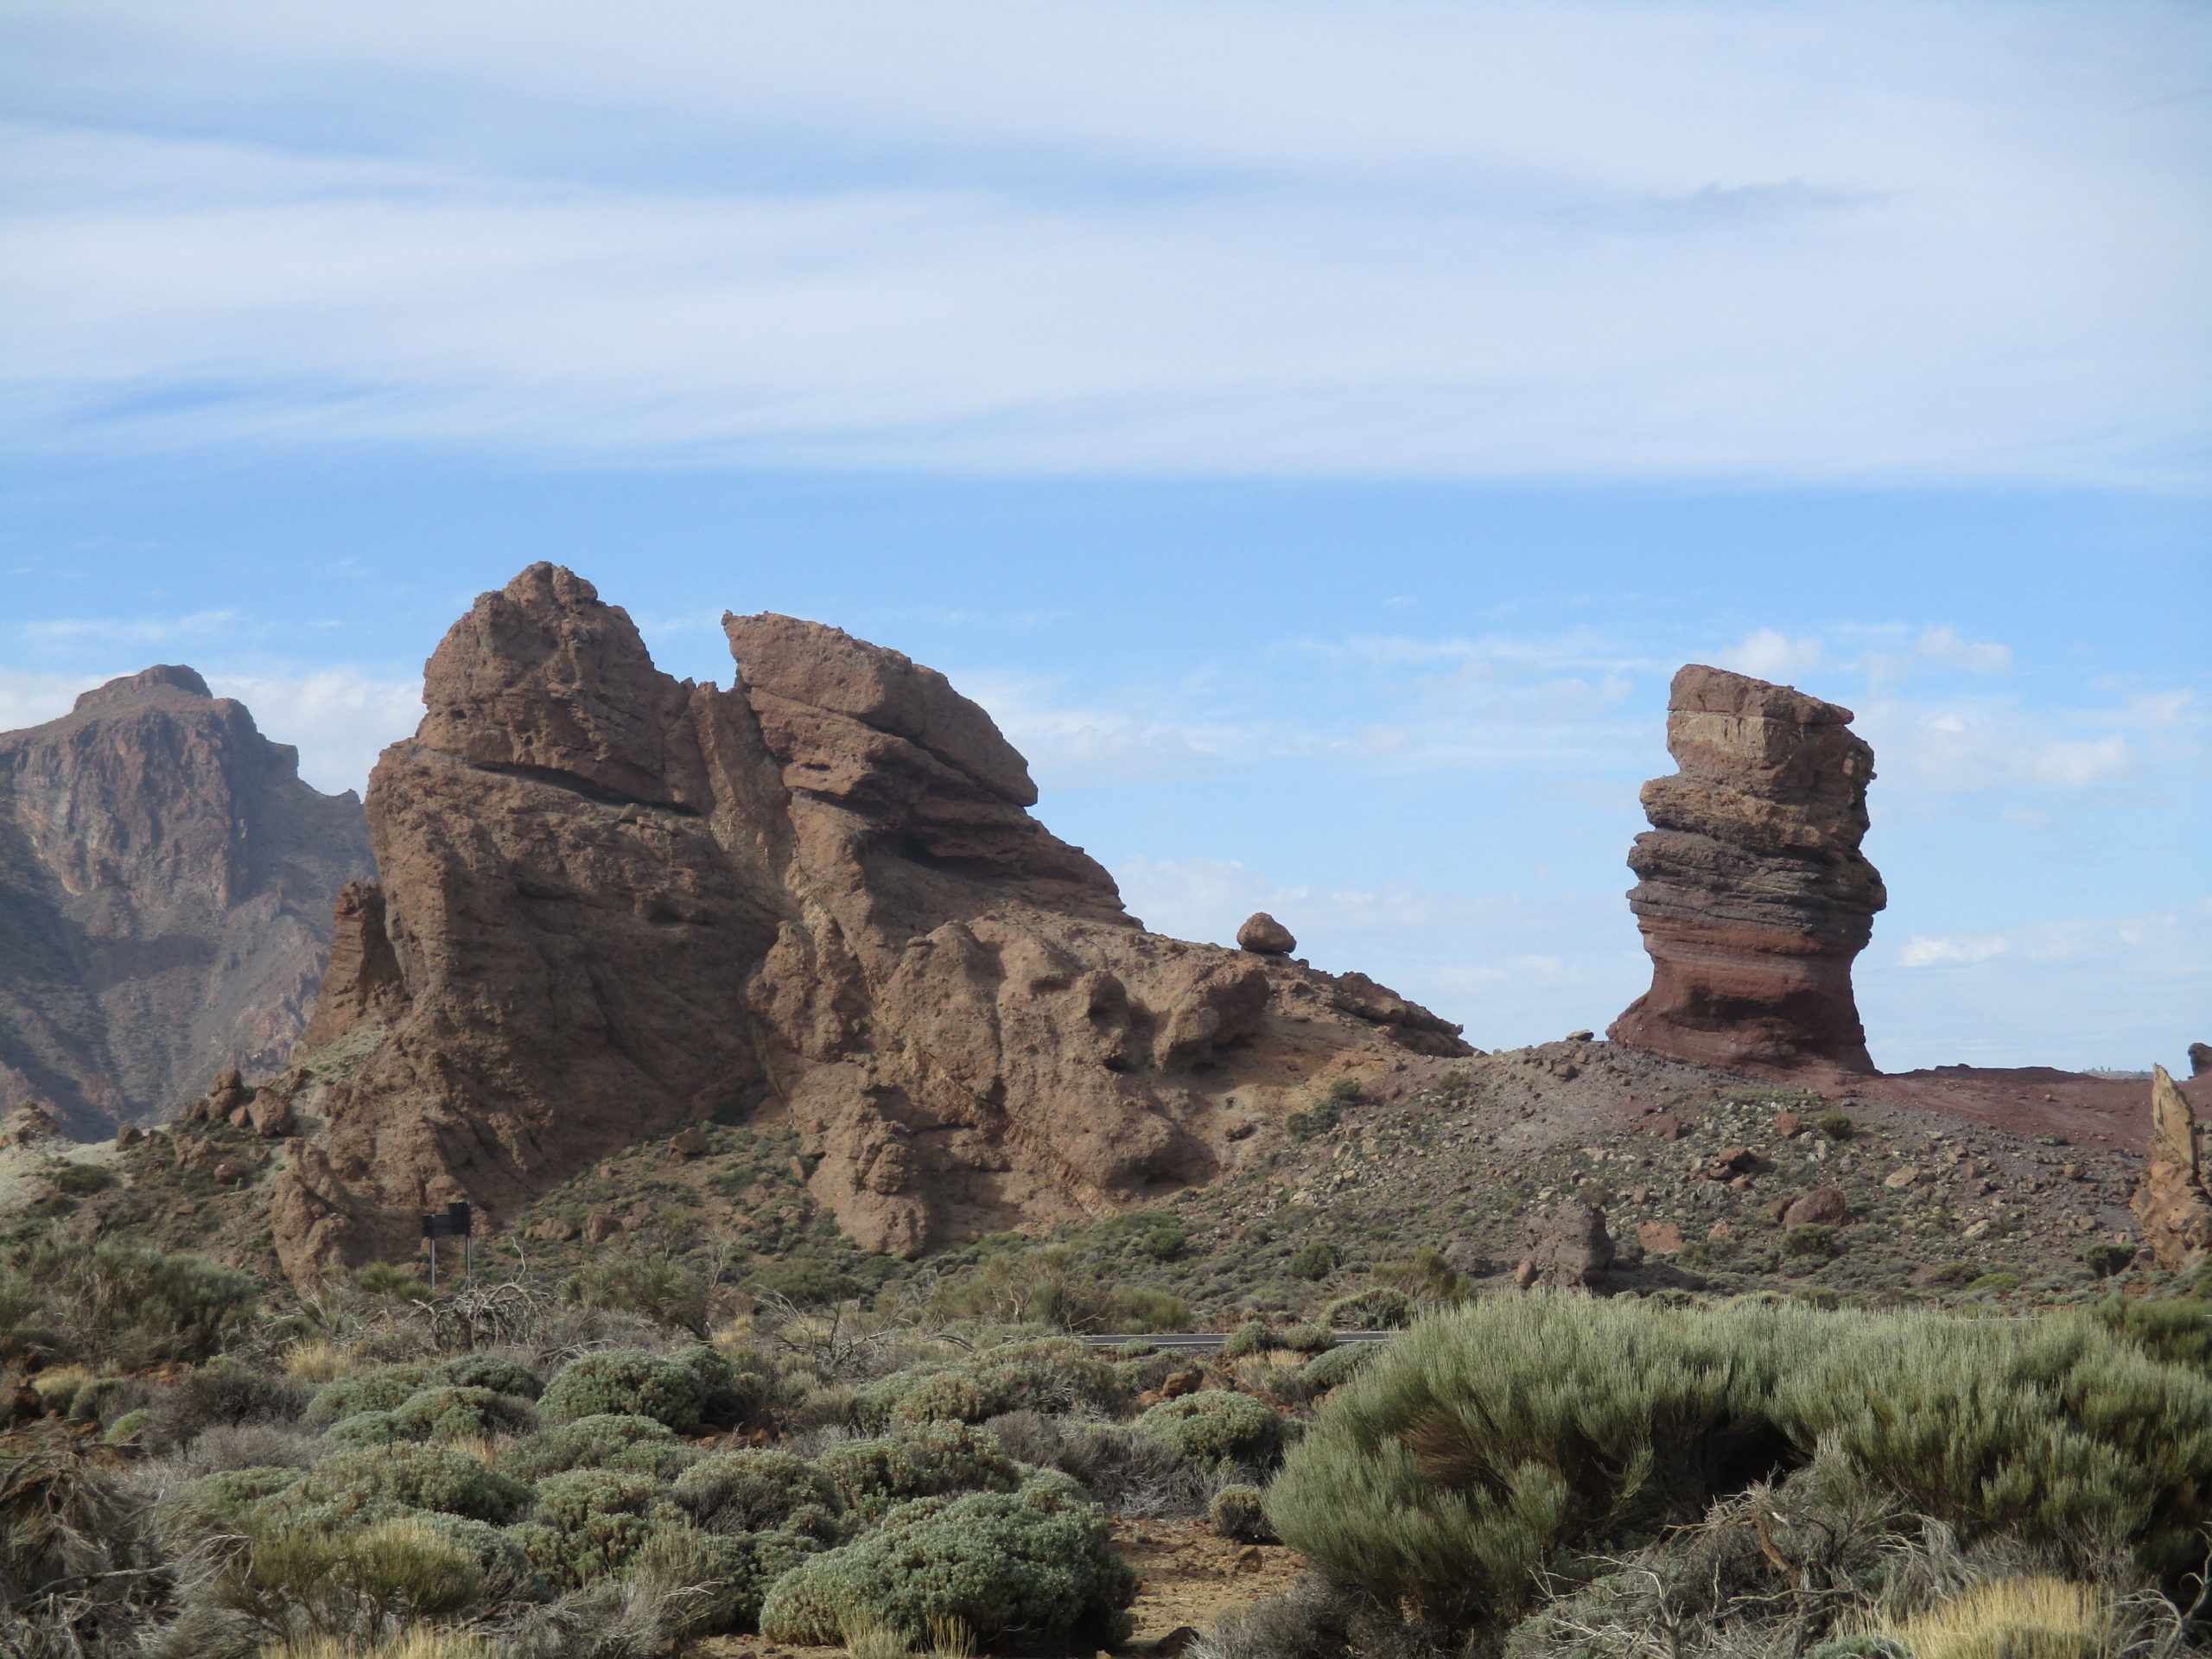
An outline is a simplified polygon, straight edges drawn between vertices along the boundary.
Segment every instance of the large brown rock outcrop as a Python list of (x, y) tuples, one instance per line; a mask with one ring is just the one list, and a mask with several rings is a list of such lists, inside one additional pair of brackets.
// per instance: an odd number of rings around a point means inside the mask
[(932, 670), (821, 625), (771, 614), (724, 619), (739, 673), (732, 690), (677, 681), (654, 669), (628, 618), (569, 571), (539, 564), (475, 603), (429, 663), (422, 728), (378, 761), (367, 801), (383, 886), (348, 889), (309, 1052), (284, 1086), (311, 1127), (276, 1196), (276, 1242), (288, 1271), (302, 1281), (413, 1245), (417, 1211), (467, 1196), (499, 1224), (524, 1202), (630, 1141), (728, 1109), (789, 1121), (812, 1160), (811, 1188), (864, 1246), (908, 1255), (993, 1227), (1104, 1212), (1209, 1178), (1253, 1113), (1294, 1102), (1317, 1073), (1386, 1067), (1404, 1052), (1463, 1053), (1456, 1029), (1374, 985), (1143, 931), (1101, 866), (1037, 823), (1027, 766), (983, 712)]
[(2212, 1191), (2208, 1191), (2206, 1133), (2182, 1091), (2163, 1066), (2154, 1066), (2151, 1090), (2152, 1130), (2144, 1175), (2130, 1206), (2159, 1266), (2176, 1272), (2196, 1267), (2212, 1252)]
[(67, 716), (0, 737), (0, 1099), (33, 1095), (52, 1103), (67, 1133), (81, 1141), (111, 1136), (119, 1124), (159, 1119), (232, 1067), (256, 1077), (283, 1065), (313, 1005), (322, 974), (333, 895), (346, 880), (372, 874), (366, 826), (358, 797), (322, 795), (297, 777), (296, 750), (264, 739), (243, 704), (213, 696), (193, 669), (164, 664), (84, 693)]
[(1645, 784), (1640, 796), (1653, 830), (1637, 836), (1628, 862), (1641, 880), (1629, 897), (1654, 965), (1653, 984), (1610, 1028), (1612, 1039), (1707, 1066), (1777, 1071), (1872, 1071), (1849, 973), (1886, 898), (1878, 874), (1859, 850), (1868, 823), (1865, 794), (1873, 775), (1872, 748), (1848, 729), (1852, 712), (1794, 690), (1719, 669), (1690, 664), (1673, 679), (1667, 739), (1680, 771)]

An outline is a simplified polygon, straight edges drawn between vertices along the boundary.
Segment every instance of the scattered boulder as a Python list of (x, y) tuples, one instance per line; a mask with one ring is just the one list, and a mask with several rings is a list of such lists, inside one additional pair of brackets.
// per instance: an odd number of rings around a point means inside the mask
[(127, 1124), (117, 1131), (114, 1144), (120, 1148), (127, 1148), (139, 1144), (147, 1138), (143, 1131), (136, 1125)]
[(2202, 1076), (2212, 1073), (2212, 1044), (2199, 1042), (2190, 1045), (2188, 1051), (2192, 1077)]
[(668, 1148), (671, 1154), (679, 1160), (688, 1160), (704, 1154), (709, 1148), (709, 1138), (696, 1124), (680, 1128), (669, 1141)]
[(625, 1225), (620, 1219), (606, 1211), (594, 1211), (588, 1216), (582, 1229), (582, 1237), (586, 1243), (595, 1245), (603, 1243), (622, 1231)]
[(1668, 1255), (1677, 1253), (1684, 1248), (1685, 1242), (1676, 1223), (1660, 1221), (1646, 1221), (1637, 1224), (1637, 1230), (1640, 1243), (1648, 1254)]
[(1547, 1211), (1532, 1212), (1522, 1221), (1523, 1258), (1516, 1273), (1516, 1281), (1524, 1288), (1541, 1287), (1587, 1289), (1597, 1285), (1615, 1260), (1615, 1246), (1602, 1210), (1577, 1199), (1567, 1199)]
[(1266, 912), (1254, 912), (1240, 927), (1236, 935), (1236, 943), (1242, 950), (1261, 955), (1288, 957), (1296, 950), (1297, 940), (1291, 931)]
[(2130, 1207), (2159, 1267), (2176, 1272), (2194, 1268), (2212, 1251), (2212, 1192), (2208, 1192), (2205, 1166), (2206, 1134), (2184, 1096), (2163, 1066), (2154, 1066), (2151, 1090), (2152, 1128), (2145, 1170)]
[(1771, 1164), (1751, 1147), (1738, 1146), (1719, 1150), (1696, 1171), (1699, 1179), (1732, 1183), (1739, 1179), (1767, 1171), (1772, 1167)]
[(1640, 880), (1629, 897), (1655, 968), (1651, 987), (1609, 1029), (1612, 1039), (1706, 1066), (1775, 1071), (1872, 1072), (1849, 972), (1886, 897), (1878, 874), (1859, 849), (1868, 824), (1865, 791), (1873, 775), (1872, 749), (1848, 729), (1852, 712), (1780, 685), (1694, 664), (1678, 671), (1670, 693), (1667, 741), (1679, 772), (1645, 784), (1641, 797), (1653, 829), (1638, 836), (1628, 861)]
[(1786, 1226), (1813, 1224), (1834, 1226), (1847, 1223), (1851, 1216), (1848, 1197), (1840, 1188), (1831, 1185), (1821, 1187), (1789, 1202), (1780, 1213), (1778, 1219)]
[(1803, 1126), (1802, 1120), (1796, 1113), (1785, 1110), (1778, 1114), (1774, 1122), (1773, 1129), (1777, 1137), (1786, 1139), (1794, 1138), (1802, 1131)]
[(297, 1124), (289, 1093), (275, 1086), (264, 1086), (256, 1091), (253, 1098), (245, 1108), (248, 1123), (257, 1135), (268, 1139), (285, 1138), (297, 1132)]

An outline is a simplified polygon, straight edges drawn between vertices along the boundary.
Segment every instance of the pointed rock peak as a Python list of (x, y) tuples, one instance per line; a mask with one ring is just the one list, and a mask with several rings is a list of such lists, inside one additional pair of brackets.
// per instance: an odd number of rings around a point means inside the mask
[(424, 701), (428, 710), (416, 742), (479, 765), (521, 767), (562, 774), (629, 798), (656, 801), (677, 798), (685, 791), (674, 776), (689, 757), (670, 754), (670, 728), (681, 719), (688, 695), (674, 679), (658, 670), (626, 612), (601, 601), (592, 583), (561, 567), (541, 562), (527, 568), (499, 591), (483, 594), (441, 642), (425, 668)]
[(1026, 763), (982, 707), (959, 694), (943, 674), (890, 649), (869, 644), (832, 626), (775, 613), (741, 616), (725, 613), (723, 624), (742, 683), (747, 690), (848, 717), (913, 743), (1015, 805), (1031, 806), (1038, 798)]
[(164, 688), (203, 700), (212, 700), (212, 694), (203, 677), (189, 665), (157, 664), (132, 676), (118, 677), (78, 696), (72, 712), (80, 712), (88, 709), (140, 700)]

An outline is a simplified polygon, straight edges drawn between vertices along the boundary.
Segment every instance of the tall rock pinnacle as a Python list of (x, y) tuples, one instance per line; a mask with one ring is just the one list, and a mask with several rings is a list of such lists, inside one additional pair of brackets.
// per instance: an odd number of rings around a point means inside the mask
[(1680, 771), (1645, 784), (1640, 797), (1653, 829), (1637, 836), (1628, 863), (1640, 879), (1629, 898), (1654, 965), (1652, 987), (1619, 1017), (1608, 1033), (1615, 1040), (1707, 1066), (1872, 1071), (1849, 975), (1886, 897), (1878, 874), (1860, 853), (1873, 759), (1870, 747), (1848, 729), (1852, 712), (1794, 690), (1715, 668), (1689, 664), (1676, 673), (1671, 688), (1667, 742)]
[(467, 1197), (502, 1225), (523, 1204), (630, 1141), (716, 1114), (788, 1124), (799, 1136), (813, 1192), (865, 1247), (906, 1255), (1016, 1223), (1102, 1214), (1211, 1177), (1256, 1111), (1292, 1097), (1321, 1069), (1389, 1068), (1404, 1052), (1464, 1054), (1457, 1029), (1355, 975), (1338, 979), (1275, 958), (1157, 938), (1126, 914), (1109, 873), (1034, 820), (1028, 768), (985, 713), (932, 670), (825, 626), (774, 614), (724, 618), (737, 672), (731, 690), (675, 680), (654, 668), (629, 618), (570, 571), (539, 563), (475, 602), (429, 662), (422, 728), (379, 760), (366, 801), (382, 884), (343, 893), (330, 969), (301, 1065), (278, 1085), (321, 1131), (297, 1143), (274, 1201), (275, 1242), (288, 1273), (301, 1281), (415, 1247), (418, 1211)]
[(86, 1139), (171, 1111), (232, 1066), (257, 1077), (282, 1066), (312, 1007), (322, 973), (333, 897), (346, 880), (372, 874), (365, 823), (355, 796), (325, 797), (297, 778), (296, 750), (264, 739), (242, 703), (216, 697), (191, 668), (162, 664), (85, 693), (67, 716), (0, 737), (0, 1099), (48, 1101), (68, 1133)]

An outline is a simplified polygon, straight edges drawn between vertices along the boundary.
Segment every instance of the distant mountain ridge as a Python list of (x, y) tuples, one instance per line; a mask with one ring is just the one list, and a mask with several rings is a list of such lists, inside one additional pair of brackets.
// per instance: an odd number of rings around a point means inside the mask
[(298, 778), (296, 749), (264, 738), (243, 703), (215, 697), (191, 667), (160, 664), (85, 693), (67, 716), (0, 736), (0, 1100), (46, 1102), (71, 1135), (86, 1140), (166, 1116), (232, 1064), (251, 1078), (280, 1068), (312, 1010), (328, 950), (333, 899), (345, 882), (374, 874), (365, 815), (358, 795), (326, 796)]

